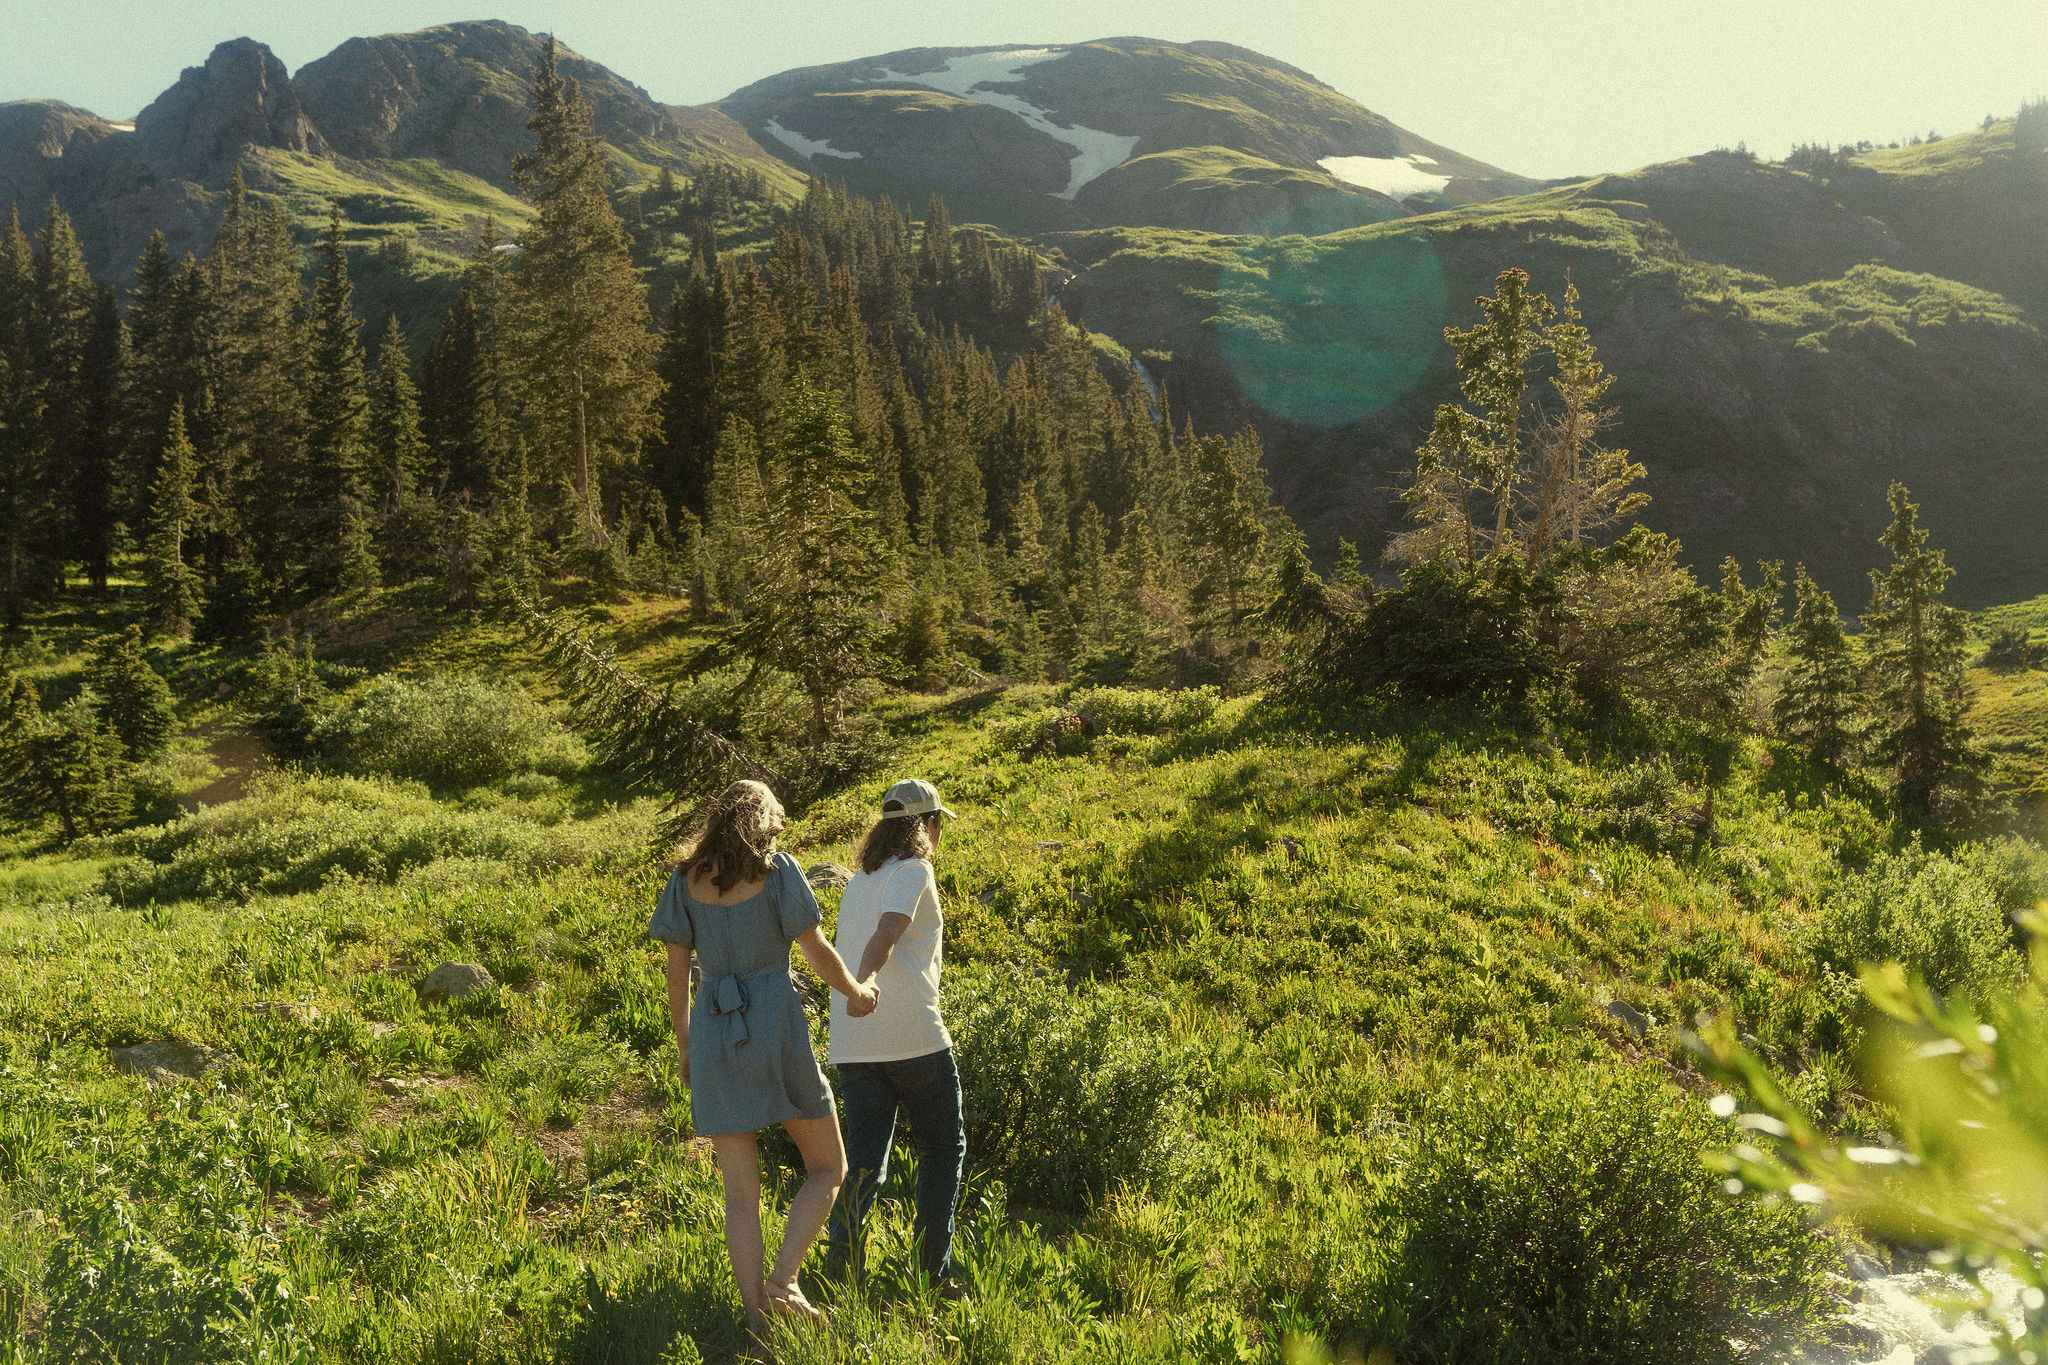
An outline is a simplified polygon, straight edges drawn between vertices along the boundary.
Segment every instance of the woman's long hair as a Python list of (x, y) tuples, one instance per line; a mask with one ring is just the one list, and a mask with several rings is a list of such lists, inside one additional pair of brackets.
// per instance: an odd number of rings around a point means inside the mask
[(704, 875), (721, 894), (743, 882), (766, 879), (769, 860), (784, 809), (771, 790), (758, 781), (740, 779), (727, 788), (706, 810), (694, 839), (685, 846), (676, 865), (688, 880)]
[(934, 850), (927, 816), (908, 816), (889, 812), (902, 812), (902, 802), (886, 801), (883, 807), (884, 814), (864, 836), (858, 856), (862, 871), (875, 873), (891, 858), (932, 858)]

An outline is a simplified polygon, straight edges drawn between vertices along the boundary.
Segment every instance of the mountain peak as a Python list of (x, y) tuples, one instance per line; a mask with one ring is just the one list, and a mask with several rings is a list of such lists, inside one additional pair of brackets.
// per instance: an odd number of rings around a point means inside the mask
[(196, 177), (210, 175), (250, 144), (318, 154), (326, 150), (325, 143), (303, 109), (284, 65), (266, 45), (245, 37), (219, 43), (202, 66), (184, 69), (178, 81), (138, 116), (134, 125), (141, 151), (161, 168), (175, 174)]
[[(545, 38), (501, 19), (456, 22), (407, 33), (352, 39), (300, 69), (292, 80), (313, 122), (338, 153), (355, 158), (430, 157), (494, 183), (506, 185), (511, 157), (532, 143), (526, 125), (531, 79)], [(563, 73), (577, 79), (595, 108), (597, 129), (618, 147), (668, 130), (673, 120), (646, 92), (558, 43), (556, 56)]]

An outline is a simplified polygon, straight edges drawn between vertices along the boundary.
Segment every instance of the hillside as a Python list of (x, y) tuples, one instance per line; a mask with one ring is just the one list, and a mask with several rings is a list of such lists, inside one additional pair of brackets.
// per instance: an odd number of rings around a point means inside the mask
[(918, 49), (784, 73), (739, 90), (717, 106), (798, 167), (915, 203), (936, 189), (968, 216), (1023, 231), (1114, 224), (1275, 233), (1327, 231), (1527, 190), (1532, 182), (1426, 141), (1337, 93), (1302, 71), (1227, 43), (1175, 44), (1134, 37), (1069, 46)]
[[(1553, 295), (1575, 278), (1596, 340), (1617, 373), (1618, 436), (1650, 469), (1651, 524), (1681, 536), (1693, 560), (1802, 558), (1849, 608), (1859, 603), (1888, 480), (1912, 486), (1974, 605), (2027, 596), (2048, 585), (2048, 550), (2032, 531), (2048, 508), (2041, 318), (2048, 305), (2048, 144), (2012, 120), (1914, 147), (1802, 154), (1778, 164), (1724, 151), (1547, 189), (1417, 137), (1293, 68), (1232, 45), (1118, 38), (1067, 47), (919, 49), (779, 74), (704, 108), (666, 106), (600, 65), (565, 51), (610, 146), (614, 191), (659, 308), (687, 275), (698, 211), (645, 197), (664, 169), (688, 182), (714, 166), (758, 176), (761, 194), (715, 224), (726, 249), (761, 250), (812, 174), (922, 210), (941, 191), (956, 222), (997, 225), (1072, 272), (1057, 300), (1118, 354), (1128, 352), (1202, 430), (1258, 429), (1274, 485), (1325, 561), (1343, 536), (1373, 556), (1399, 517), (1394, 493), (1452, 376), (1439, 337), (1501, 268), (1521, 264)], [(334, 198), (343, 206), (361, 312), (373, 327), (396, 312), (417, 348), (430, 341), (454, 295), (459, 261), (487, 215), (516, 227), (527, 211), (509, 192), (509, 159), (525, 142), (523, 95), (541, 39), (514, 24), (477, 22), (348, 42), (294, 74), (248, 38), (223, 44), (127, 125), (48, 100), (0, 105), (0, 193), (31, 220), (52, 195), (72, 214), (96, 274), (123, 283), (149, 231), (163, 229), (175, 255), (210, 242), (231, 165), (283, 204), (308, 244)]]
[(1262, 432), (1282, 498), (1324, 545), (1340, 534), (1376, 547), (1396, 521), (1395, 491), (1435, 405), (1454, 391), (1439, 334), (1500, 269), (1521, 264), (1554, 296), (1575, 279), (1595, 338), (1616, 373), (1617, 438), (1650, 468), (1651, 524), (1680, 534), (1695, 560), (1801, 558), (1846, 604), (1859, 603), (1889, 480), (1907, 481), (1960, 572), (1958, 591), (1972, 605), (2032, 594), (2048, 579), (2048, 554), (2032, 530), (2048, 512), (2048, 465), (2042, 461), (2042, 276), (2030, 266), (2048, 229), (2039, 188), (2048, 173), (2048, 149), (2018, 144), (2013, 120), (1922, 147), (1833, 158), (1807, 169), (1724, 153), (1352, 231), (1287, 241), (1121, 229), (1050, 237), (1083, 269), (1060, 296), (1068, 311), (1126, 344), (1202, 426), (1250, 422)]
[[(543, 39), (515, 25), (485, 20), (349, 42), (292, 75), (263, 43), (244, 38), (222, 43), (126, 125), (49, 100), (0, 104), (0, 204), (13, 202), (31, 224), (54, 196), (72, 216), (95, 274), (124, 282), (151, 231), (164, 231), (174, 259), (188, 251), (203, 255), (217, 227), (229, 174), (239, 164), (252, 190), (281, 197), (301, 239), (310, 241), (325, 220), (330, 199), (342, 203), (350, 245), (362, 251), (365, 314), (377, 318), (395, 309), (415, 338), (430, 338), (453, 296), (454, 272), (486, 216), (514, 226), (529, 213), (510, 189), (510, 158), (529, 144), (527, 93)], [(800, 188), (801, 180), (715, 110), (665, 106), (602, 66), (564, 49), (560, 67), (581, 83), (623, 183), (649, 183), (664, 166), (684, 175), (711, 162), (755, 168), (784, 196)]]
[[(823, 1338), (784, 1338), (782, 1359), (924, 1359), (935, 1334), (962, 1360), (1270, 1361), (1290, 1332), (1363, 1350), (1484, 1322), (1414, 1298), (1427, 1235), (1465, 1236), (1409, 1199), (1445, 1148), (1508, 1122), (1519, 1156), (1490, 1176), (1516, 1217), (1676, 1242), (1753, 1346), (1782, 1347), (1845, 1311), (1817, 1277), (1826, 1248), (1780, 1209), (1721, 1201), (1695, 1155), (1716, 1133), (1678, 1028), (1724, 1009), (1773, 1058), (1800, 1105), (1853, 1120), (1851, 1013), (1835, 977), (1840, 902), (1885, 885), (1990, 897), (2017, 854), (1895, 860), (1880, 791), (1823, 787), (1786, 749), (1748, 744), (1722, 796), (1719, 839), (1700, 849), (1685, 831), (1695, 793), (1655, 749), (1567, 727), (1544, 740), (1509, 717), (1455, 707), (1301, 711), (1275, 698), (1000, 687), (883, 702), (891, 770), (929, 775), (961, 813), (942, 850), (949, 1004), (976, 1113), (961, 1252), (973, 1297), (934, 1302), (905, 1269), (905, 1205), (885, 1200), (875, 1279)], [(426, 746), (284, 772), (223, 739), (264, 716), (249, 657), (191, 645), (158, 651), (189, 733), (165, 768), (166, 821), (0, 867), (0, 1254), (9, 1334), (54, 1355), (95, 1338), (137, 1358), (212, 1359), (296, 1349), (305, 1360), (522, 1359), (726, 1362), (741, 1345), (719, 1237), (717, 1176), (690, 1126), (644, 922), (662, 876), (649, 847), (653, 805), (531, 712), (553, 689), (517, 638), (408, 599), (406, 609), (322, 652), (336, 715), (401, 681), (453, 680), (498, 704), (468, 732), (496, 767), (436, 780)], [(651, 680), (670, 680), (696, 639), (682, 603), (645, 599), (595, 613), (602, 639)], [(805, 863), (848, 862), (873, 794), (859, 783), (801, 813), (783, 840)], [(109, 1050), (172, 1039), (208, 1083), (148, 1086), (113, 1069)], [(82, 623), (48, 620), (51, 654), (28, 672), (52, 698), (76, 687)], [(498, 984), (452, 1004), (422, 1003), (412, 987), (443, 960), (481, 963)], [(1646, 1260), (1602, 1243), (1601, 1264), (1633, 1297), (1670, 1292)], [(437, 706), (420, 695), (385, 716), (410, 743), (431, 733)], [(1047, 722), (1080, 708), (1098, 732), (1046, 753)], [(787, 1198), (789, 1152), (771, 1144), (771, 1203)], [(1589, 1156), (1619, 1146), (1632, 1156), (1622, 1184)], [(244, 1283), (270, 1296), (257, 1310), (224, 1319)]]

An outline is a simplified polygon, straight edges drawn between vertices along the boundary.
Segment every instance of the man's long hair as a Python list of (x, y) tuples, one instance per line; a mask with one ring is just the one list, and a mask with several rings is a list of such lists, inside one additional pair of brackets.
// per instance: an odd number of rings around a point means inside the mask
[(744, 882), (766, 879), (778, 823), (784, 812), (780, 802), (764, 784), (749, 779), (735, 782), (710, 804), (696, 833), (681, 852), (676, 865), (688, 880), (703, 875), (721, 894)]
[(912, 816), (901, 814), (904, 808), (900, 801), (885, 801), (883, 808), (884, 813), (867, 832), (860, 847), (858, 860), (863, 871), (873, 874), (892, 858), (932, 858), (934, 851), (928, 816)]

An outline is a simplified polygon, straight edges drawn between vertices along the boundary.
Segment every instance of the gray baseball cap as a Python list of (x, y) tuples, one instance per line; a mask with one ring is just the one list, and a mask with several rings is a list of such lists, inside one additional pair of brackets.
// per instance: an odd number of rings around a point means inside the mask
[(935, 785), (921, 779), (910, 778), (901, 780), (893, 784), (884, 795), (884, 804), (894, 802), (902, 806), (902, 810), (884, 810), (883, 818), (904, 817), (918, 817), (936, 813), (952, 818), (957, 818), (954, 812), (944, 806)]

